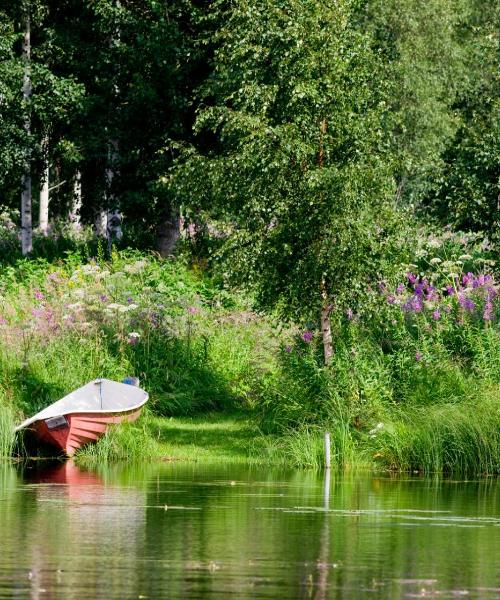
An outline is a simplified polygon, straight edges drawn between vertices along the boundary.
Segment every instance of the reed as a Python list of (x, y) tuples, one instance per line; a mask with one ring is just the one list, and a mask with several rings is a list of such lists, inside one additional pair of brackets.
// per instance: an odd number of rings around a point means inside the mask
[(14, 416), (14, 412), (11, 407), (5, 404), (0, 404), (0, 458), (5, 458), (11, 456), (15, 441), (14, 425), (15, 423)]
[(431, 473), (473, 475), (500, 474), (500, 391), (498, 387), (482, 397), (480, 401), (466, 402), (414, 409), (406, 412), (400, 420), (388, 425), (372, 439), (374, 455), (381, 466), (404, 471), (417, 471), (427, 474)]

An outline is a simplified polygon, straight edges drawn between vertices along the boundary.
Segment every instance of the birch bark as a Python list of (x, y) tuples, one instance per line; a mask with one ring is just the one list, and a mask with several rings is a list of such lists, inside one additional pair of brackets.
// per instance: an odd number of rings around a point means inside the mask
[(49, 165), (48, 158), (49, 142), (47, 137), (43, 141), (44, 156), (45, 160), (45, 165), (43, 179), (41, 183), (39, 202), (39, 230), (44, 236), (48, 236), (49, 210)]
[[(21, 209), (21, 249), (24, 256), (30, 253), (33, 249), (32, 242), (32, 192), (31, 169), (31, 149), (27, 148), (26, 154), (24, 172), (22, 176)], [(30, 61), (31, 57), (30, 18), (29, 13), (26, 18), (22, 49), (22, 56), (24, 65), (23, 84), (22, 91), (26, 114), (24, 124), (24, 128), (28, 138), (28, 143), (32, 143), (29, 139), (31, 128), (30, 108), (29, 104), (32, 91), (31, 78), (31, 68)]]
[(80, 214), (82, 203), (82, 197), (81, 174), (78, 170), (75, 175), (73, 186), (73, 194), (71, 210), (69, 215), (69, 219), (72, 231), (76, 234), (80, 232), (81, 228), (81, 223)]

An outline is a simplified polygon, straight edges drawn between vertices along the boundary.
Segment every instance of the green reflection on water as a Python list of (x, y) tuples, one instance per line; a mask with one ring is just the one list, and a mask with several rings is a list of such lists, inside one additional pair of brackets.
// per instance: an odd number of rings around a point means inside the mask
[(497, 478), (464, 482), (449, 480), (351, 474), (320, 474), (304, 471), (282, 471), (225, 465), (221, 467), (180, 464), (119, 465), (93, 472), (82, 470), (70, 462), (44, 468), (0, 466), (0, 534), (1, 538), (0, 597), (46, 594), (52, 597), (153, 598), (219, 598), (227, 594), (240, 598), (355, 598), (368, 591), (371, 597), (396, 598), (438, 594), (450, 598), (466, 591), (473, 597), (498, 598), (500, 521)]

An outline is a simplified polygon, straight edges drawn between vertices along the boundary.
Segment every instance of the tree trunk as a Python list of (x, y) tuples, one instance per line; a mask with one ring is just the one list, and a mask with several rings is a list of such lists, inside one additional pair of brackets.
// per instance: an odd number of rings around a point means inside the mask
[(94, 224), (94, 231), (97, 236), (102, 238), (107, 237), (107, 222), (108, 214), (106, 209), (101, 208), (95, 213)]
[(107, 223), (106, 231), (106, 235), (110, 249), (112, 244), (113, 240), (121, 240), (123, 236), (121, 225), (122, 219), (122, 215), (119, 209), (119, 203), (112, 189), (112, 185), (119, 157), (118, 144), (117, 140), (111, 140), (109, 145), (110, 149), (109, 153), (108, 166), (106, 170), (106, 203), (108, 207), (106, 223)]
[(164, 210), (164, 215), (158, 229), (157, 239), (158, 251), (163, 258), (172, 255), (180, 235), (180, 217), (177, 211), (170, 209)]
[(75, 175), (73, 187), (73, 192), (72, 205), (71, 210), (69, 215), (69, 219), (73, 233), (79, 233), (81, 229), (81, 225), (80, 214), (82, 203), (82, 198), (81, 175), (80, 171), (77, 171)]
[[(21, 182), (22, 186), (21, 201), (21, 249), (24, 256), (30, 253), (33, 249), (32, 242), (32, 193), (31, 170), (31, 150), (29, 147), (26, 152), (25, 169)], [(29, 100), (32, 92), (30, 66), (30, 18), (28, 14), (26, 18), (26, 26), (22, 48), (22, 55), (24, 64), (23, 85), (22, 90), (26, 113), (24, 127), (30, 145), (31, 122), (30, 115)]]
[(330, 365), (333, 354), (332, 336), (330, 315), (332, 308), (328, 301), (328, 297), (325, 283), (323, 280), (321, 289), (322, 297), (321, 322), (322, 336), (324, 352), (324, 359), (325, 365)]
[(43, 140), (44, 153), (46, 162), (45, 161), (44, 175), (41, 184), (39, 200), (39, 231), (46, 237), (48, 233), (49, 211), (49, 173), (48, 150), (48, 137)]

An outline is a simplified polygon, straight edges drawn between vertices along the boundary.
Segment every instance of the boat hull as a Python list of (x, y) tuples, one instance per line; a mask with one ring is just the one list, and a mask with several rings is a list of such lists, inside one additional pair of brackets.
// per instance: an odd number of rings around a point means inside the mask
[(34, 422), (30, 428), (41, 441), (56, 447), (68, 456), (73, 456), (76, 451), (83, 446), (96, 441), (103, 436), (110, 426), (124, 422), (134, 422), (141, 414), (142, 406), (132, 410), (116, 413), (71, 413), (55, 419), (44, 419)]

